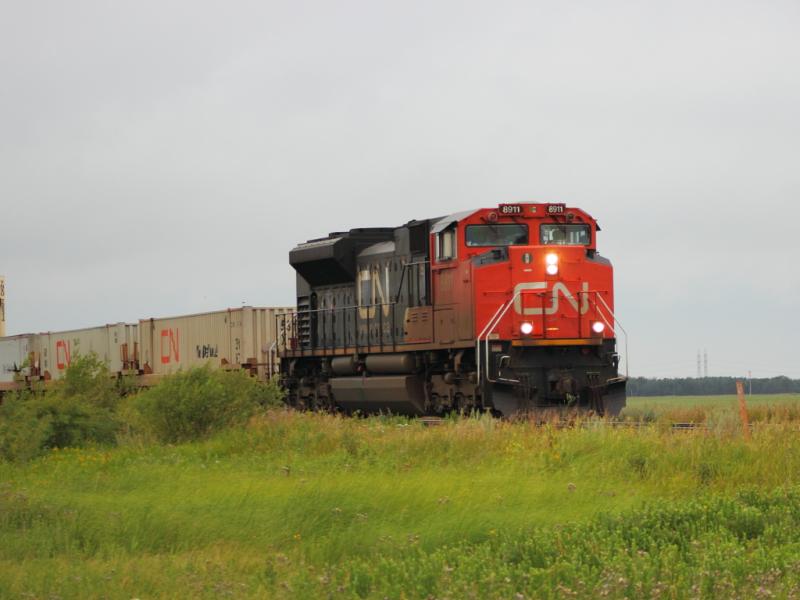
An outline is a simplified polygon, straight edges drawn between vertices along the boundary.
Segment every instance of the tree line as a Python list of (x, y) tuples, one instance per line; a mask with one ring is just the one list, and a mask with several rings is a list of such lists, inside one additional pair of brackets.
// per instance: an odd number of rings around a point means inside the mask
[(729, 377), (679, 378), (657, 378), (633, 377), (628, 380), (627, 387), (627, 396), (664, 396), (669, 395), (686, 396), (732, 394), (736, 394), (736, 381), (741, 379), (745, 384), (745, 392), (749, 393), (752, 388), (752, 394), (800, 393), (800, 379), (791, 379), (785, 376), (779, 376), (768, 378), (757, 378), (749, 379)]

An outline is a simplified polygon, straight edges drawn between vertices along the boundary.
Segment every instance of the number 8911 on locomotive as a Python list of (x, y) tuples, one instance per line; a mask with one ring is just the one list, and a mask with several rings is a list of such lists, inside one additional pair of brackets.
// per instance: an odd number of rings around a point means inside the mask
[(297, 278), (297, 311), (278, 317), (278, 350), (281, 361), (281, 377), (290, 404), (303, 409), (438, 416), (452, 411), (486, 410), (505, 416), (551, 407), (576, 407), (613, 417), (625, 406), (625, 378), (619, 374), (612, 264), (597, 251), (598, 224), (587, 212), (560, 204), (520, 203), (463, 212), (440, 218), (411, 221), (399, 227), (354, 229), (299, 244), (288, 256)]

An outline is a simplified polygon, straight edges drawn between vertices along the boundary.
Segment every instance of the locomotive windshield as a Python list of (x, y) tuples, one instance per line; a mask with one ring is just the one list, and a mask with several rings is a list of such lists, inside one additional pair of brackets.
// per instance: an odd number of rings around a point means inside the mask
[(525, 245), (528, 243), (528, 227), (524, 224), (498, 224), (494, 225), (468, 225), (466, 228), (466, 246), (471, 247), (494, 246)]
[(541, 239), (541, 244), (546, 245), (589, 245), (591, 242), (591, 227), (587, 224), (543, 224), (540, 229)]

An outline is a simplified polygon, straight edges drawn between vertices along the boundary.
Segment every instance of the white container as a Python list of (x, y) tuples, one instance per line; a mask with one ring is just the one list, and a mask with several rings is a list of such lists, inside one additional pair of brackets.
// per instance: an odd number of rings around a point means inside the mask
[(27, 368), (23, 369), (23, 365), (26, 365), (29, 359), (32, 335), (28, 334), (0, 338), (0, 382), (11, 382), (20, 377), (24, 377), (29, 371)]
[(243, 307), (212, 312), (165, 318), (146, 319), (139, 322), (140, 345), (140, 368), (147, 374), (165, 375), (189, 368), (208, 364), (213, 368), (247, 368), (261, 379), (266, 379), (277, 372), (278, 364), (276, 350), (276, 315), (293, 311), (294, 308)]
[(46, 379), (56, 379), (60, 378), (76, 356), (94, 353), (106, 363), (112, 373), (119, 373), (137, 368), (138, 336), (136, 324), (118, 323), (98, 327), (58, 332), (50, 332), (33, 335), (31, 347), (34, 371)]

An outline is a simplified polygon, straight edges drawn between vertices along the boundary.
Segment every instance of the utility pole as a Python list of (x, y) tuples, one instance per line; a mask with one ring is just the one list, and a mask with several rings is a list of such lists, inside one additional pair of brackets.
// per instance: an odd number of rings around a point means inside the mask
[(708, 357), (707, 350), (704, 349), (704, 377), (707, 378), (708, 376)]
[(2, 276), (0, 276), (0, 337), (4, 337), (6, 334), (6, 321), (5, 314), (6, 310), (5, 287), (5, 278)]

